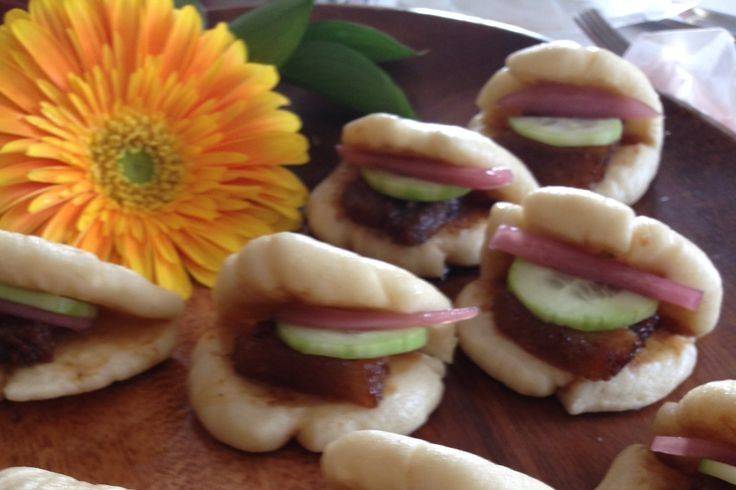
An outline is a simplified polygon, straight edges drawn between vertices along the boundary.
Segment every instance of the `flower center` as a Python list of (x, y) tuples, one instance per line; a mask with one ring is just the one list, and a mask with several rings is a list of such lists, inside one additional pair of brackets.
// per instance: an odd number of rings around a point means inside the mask
[(90, 168), (92, 178), (106, 196), (124, 208), (146, 210), (155, 210), (174, 200), (181, 186), (184, 174), (183, 160), (176, 150), (176, 140), (168, 131), (164, 123), (149, 116), (133, 114), (125, 114), (110, 119), (92, 135), (89, 146), (90, 155), (93, 163)]

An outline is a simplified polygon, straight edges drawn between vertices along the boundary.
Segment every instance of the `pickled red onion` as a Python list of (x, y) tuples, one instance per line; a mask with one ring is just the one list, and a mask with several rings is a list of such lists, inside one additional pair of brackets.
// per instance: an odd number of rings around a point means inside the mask
[(379, 169), (440, 184), (451, 185), (477, 190), (489, 190), (509, 185), (513, 180), (513, 173), (509, 168), (501, 167), (487, 169), (458, 166), (439, 162), (428, 158), (406, 157), (366, 151), (339, 145), (336, 148), (338, 153), (348, 164)]
[(650, 449), (654, 452), (678, 456), (697, 458), (705, 458), (714, 460), (731, 465), (736, 465), (736, 447), (724, 443), (695, 438), (683, 437), (656, 436), (651, 443)]
[(558, 117), (583, 118), (603, 118), (636, 119), (657, 117), (659, 113), (644, 103), (629, 97), (613, 94), (603, 89), (595, 87), (560, 84), (544, 84), (530, 87), (507, 95), (498, 100), (497, 105), (504, 110), (519, 114)]
[(514, 255), (535, 264), (589, 280), (613, 286), (694, 311), (698, 310), (704, 292), (649, 273), (641, 271), (612, 259), (602, 258), (581, 250), (573, 246), (510, 226), (502, 225), (496, 231), (489, 243), (489, 248)]
[(77, 331), (82, 331), (87, 329), (92, 326), (95, 318), (74, 317), (51, 312), (41, 309), (5, 300), (0, 299), (0, 314), (5, 314), (44, 323), (52, 326), (61, 327)]
[(381, 330), (398, 329), (445, 324), (468, 319), (475, 317), (479, 312), (479, 308), (471, 307), (410, 313), (397, 313), (369, 310), (358, 310), (302, 305), (295, 305), (284, 309), (276, 314), (276, 321), (308, 327), (329, 329), (352, 330)]

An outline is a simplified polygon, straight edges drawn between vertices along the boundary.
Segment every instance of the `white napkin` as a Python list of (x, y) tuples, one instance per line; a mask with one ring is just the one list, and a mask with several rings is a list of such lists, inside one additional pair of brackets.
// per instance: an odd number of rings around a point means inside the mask
[(659, 91), (686, 102), (736, 132), (736, 46), (733, 38), (726, 30), (715, 28), (707, 29), (686, 29), (640, 34), (623, 57), (641, 68)]

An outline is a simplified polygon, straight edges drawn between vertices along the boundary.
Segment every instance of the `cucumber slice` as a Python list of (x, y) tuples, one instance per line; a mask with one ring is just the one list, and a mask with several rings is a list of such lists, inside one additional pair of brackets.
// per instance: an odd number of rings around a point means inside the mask
[(62, 315), (85, 318), (93, 318), (97, 316), (98, 310), (96, 306), (82, 301), (42, 292), (34, 291), (7, 285), (0, 283), (0, 299), (32, 307)]
[(399, 330), (350, 333), (331, 330), (312, 328), (283, 323), (277, 323), (277, 333), (283, 342), (293, 349), (303, 354), (324, 356), (342, 359), (370, 359), (413, 351), (423, 347), (427, 341), (427, 329), (420, 327)]
[(603, 146), (612, 144), (620, 140), (623, 132), (623, 125), (621, 119), (594, 119), (539, 117), (510, 117), (508, 121), (511, 128), (520, 135), (538, 142), (557, 147), (572, 147)]
[(626, 328), (655, 314), (658, 306), (658, 301), (634, 293), (561, 273), (552, 269), (532, 264), (517, 258), (510, 268), (507, 280), (509, 290), (537, 317), (543, 321), (584, 331), (602, 331)]
[(701, 459), (698, 470), (702, 473), (714, 477), (732, 484), (736, 485), (736, 467), (728, 464), (709, 459)]
[(469, 193), (470, 189), (462, 187), (440, 184), (410, 177), (403, 176), (380, 170), (363, 168), (361, 172), (363, 178), (372, 189), (380, 193), (403, 200), (429, 202), (443, 201), (462, 196)]

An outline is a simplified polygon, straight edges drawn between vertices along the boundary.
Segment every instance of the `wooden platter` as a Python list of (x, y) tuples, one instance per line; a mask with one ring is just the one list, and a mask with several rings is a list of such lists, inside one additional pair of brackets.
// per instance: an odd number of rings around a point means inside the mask
[[(199, 425), (188, 406), (185, 383), (191, 349), (197, 336), (211, 324), (212, 314), (208, 292), (200, 289), (190, 302), (184, 322), (183, 340), (173, 359), (136, 378), (92, 394), (40, 403), (0, 403), (0, 467), (23, 465), (38, 466), (86, 480), (140, 489), (322, 489), (317, 456), (291, 444), (278, 452), (256, 455), (235, 451), (213, 440)], [(449, 371), (443, 403), (415, 436), (472, 452), (539, 478), (559, 489), (591, 489), (600, 480), (614, 456), (628, 444), (647, 439), (650, 422), (659, 404), (637, 412), (568, 416), (556, 400), (522, 397), (489, 378), (461, 354)], [(736, 303), (732, 295), (736, 282), (736, 259), (732, 252), (736, 238), (736, 164), (736, 139), (683, 106), (665, 101), (667, 133), (661, 171), (649, 192), (636, 207), (638, 212), (661, 219), (699, 244), (712, 258), (724, 277), (726, 296), (719, 328), (699, 343), (700, 359), (694, 375), (668, 398), (677, 399), (694, 386), (712, 380), (736, 377)], [(315, 10), (315, 17), (353, 20), (379, 27), (416, 48), (430, 50), (425, 56), (392, 65), (389, 70), (406, 90), (422, 119), (464, 125), (475, 112), (474, 99), (481, 86), (510, 52), (540, 41), (534, 37), (490, 23), (477, 23), (432, 15), (376, 9), (321, 6)], [(333, 148), (342, 125), (355, 116), (305, 92), (286, 88), (304, 122), (304, 129), (313, 144), (311, 163), (297, 171), (312, 186), (329, 172), (336, 159)], [(454, 271), (441, 287), (453, 296), (474, 271)], [(233, 12), (217, 12), (221, 19)]]

